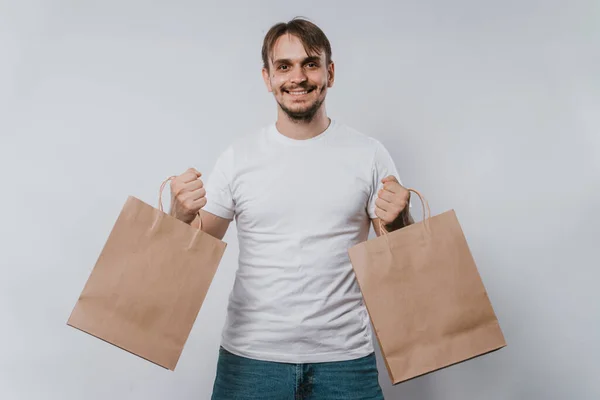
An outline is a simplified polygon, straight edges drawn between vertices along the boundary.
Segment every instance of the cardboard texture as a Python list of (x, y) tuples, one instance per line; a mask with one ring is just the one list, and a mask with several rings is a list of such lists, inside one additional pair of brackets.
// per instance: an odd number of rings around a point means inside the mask
[(409, 189), (420, 197), (423, 207), (424, 220), (389, 233), (381, 226), (383, 235), (352, 246), (348, 251), (392, 384), (396, 384), (492, 352), (507, 345), (455, 212), (451, 210), (433, 217), (424, 214), (429, 206), (418, 191)]
[(172, 176), (162, 183), (159, 194), (159, 210), (132, 196), (128, 197), (120, 214), (68, 320), (67, 324), (165, 368), (174, 370), (226, 248), (226, 243), (163, 212), (161, 198), (163, 189)]

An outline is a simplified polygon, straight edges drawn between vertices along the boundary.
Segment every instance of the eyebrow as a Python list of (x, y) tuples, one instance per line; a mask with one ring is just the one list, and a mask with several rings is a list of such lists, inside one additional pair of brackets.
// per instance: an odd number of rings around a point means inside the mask
[[(321, 61), (320, 57), (314, 56), (309, 56), (302, 60), (302, 63), (306, 63), (313, 62), (319, 63)], [(293, 64), (292, 60), (288, 59), (279, 59), (273, 61), (273, 65), (280, 64)]]

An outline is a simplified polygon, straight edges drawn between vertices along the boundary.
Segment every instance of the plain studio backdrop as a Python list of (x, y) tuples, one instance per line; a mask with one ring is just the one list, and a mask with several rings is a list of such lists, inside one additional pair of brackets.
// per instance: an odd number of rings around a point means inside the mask
[(380, 378), (387, 399), (465, 400), (600, 399), (600, 305), (598, 248), (600, 244), (600, 7), (598, 1), (390, 1), (386, 2), (178, 1), (55, 1), (0, 0), (0, 160), (2, 184), (0, 236), (0, 398), (10, 400), (30, 399), (208, 399), (211, 392), (221, 331), (235, 272), (238, 249), (235, 224), (226, 235), (227, 250), (174, 373), (65, 325), (127, 196), (133, 195), (155, 206), (163, 179), (193, 166), (208, 176), (217, 157), (232, 140), (274, 121), (276, 105), (260, 78), (260, 50), (264, 34), (273, 23), (304, 15), (322, 27), (332, 42), (338, 77), (327, 101), (329, 115), (379, 139), (390, 150), (405, 184), (425, 193), (435, 214), (455, 208), (509, 346), (495, 353), (392, 387), (378, 350)]

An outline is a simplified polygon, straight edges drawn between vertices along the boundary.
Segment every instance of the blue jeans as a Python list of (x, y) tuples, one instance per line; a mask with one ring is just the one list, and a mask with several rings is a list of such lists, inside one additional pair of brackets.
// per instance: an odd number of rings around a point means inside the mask
[(304, 364), (296, 364), (261, 361), (238, 356), (220, 347), (216, 375), (213, 389), (212, 400), (333, 400), (369, 400), (383, 400), (383, 395), (378, 380), (378, 372), (374, 353), (358, 359), (347, 361)]

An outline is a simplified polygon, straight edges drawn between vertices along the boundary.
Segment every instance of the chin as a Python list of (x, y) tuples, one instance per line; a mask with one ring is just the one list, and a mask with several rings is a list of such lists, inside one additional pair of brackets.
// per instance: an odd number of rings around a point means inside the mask
[(287, 109), (293, 112), (298, 113), (302, 113), (306, 112), (312, 108), (312, 104), (308, 106), (297, 107), (293, 106), (287, 107)]
[(318, 102), (314, 100), (310, 102), (295, 103), (297, 102), (284, 103), (288, 109), (299, 112), (308, 110), (315, 106), (315, 104)]

